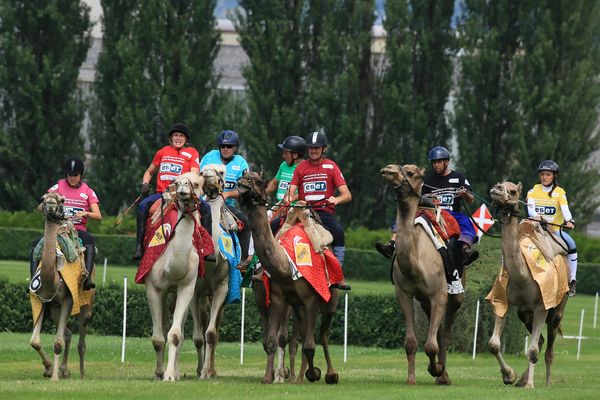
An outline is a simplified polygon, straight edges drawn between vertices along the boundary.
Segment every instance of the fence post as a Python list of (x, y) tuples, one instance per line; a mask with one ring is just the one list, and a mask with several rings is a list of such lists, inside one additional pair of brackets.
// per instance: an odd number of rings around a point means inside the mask
[(578, 339), (577, 358), (575, 359), (579, 360), (581, 345), (582, 336), (582, 332), (584, 316), (584, 309), (582, 309), (581, 312), (580, 324), (579, 331)]
[(347, 343), (348, 323), (348, 301), (349, 297), (347, 291), (345, 294), (345, 301), (344, 322), (344, 363), (348, 362), (347, 361)]
[(102, 287), (106, 286), (105, 285), (107, 269), (107, 259), (105, 256), (104, 261), (103, 278), (102, 283)]
[(242, 288), (242, 299), (241, 322), (240, 343), (240, 365), (243, 365), (244, 357), (244, 334), (245, 324), (244, 326), (245, 318), (245, 288)]
[(123, 314), (122, 343), (122, 347), (121, 362), (124, 363), (125, 361), (126, 334), (127, 314), (127, 276), (124, 276), (123, 293), (124, 293), (123, 298)]
[(475, 359), (476, 353), (477, 338), (478, 330), (479, 308), (480, 310), (480, 301), (478, 298), (476, 308), (475, 326), (474, 331), (473, 350), (472, 355), (472, 359)]
[(596, 327), (597, 314), (598, 300), (598, 292), (596, 292), (595, 299), (594, 315), (593, 324), (593, 329), (597, 328)]

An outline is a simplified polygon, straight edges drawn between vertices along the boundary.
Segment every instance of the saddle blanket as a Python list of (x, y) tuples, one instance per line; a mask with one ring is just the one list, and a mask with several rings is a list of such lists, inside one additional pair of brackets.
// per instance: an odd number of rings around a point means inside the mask
[(228, 294), (226, 300), (226, 304), (235, 303), (241, 303), (241, 289), (242, 279), (241, 272), (235, 267), (239, 264), (241, 257), (241, 247), (239, 241), (234, 233), (230, 234), (225, 231), (222, 226), (222, 232), (219, 238), (218, 243), (220, 253), (227, 259), (229, 266), (229, 285)]
[(444, 242), (446, 242), (452, 237), (456, 237), (460, 236), (460, 226), (452, 214), (448, 210), (444, 209), (441, 210), (441, 215), (442, 217), (440, 222), (438, 222), (435, 215), (431, 210), (425, 209), (419, 209), (415, 216), (415, 224), (419, 217), (422, 217), (429, 221)]
[(324, 300), (328, 302), (331, 296), (329, 289), (330, 285), (340, 282), (344, 279), (341, 265), (333, 253), (328, 248), (324, 251), (322, 256), (314, 250), (302, 224), (296, 224), (287, 231), (279, 240), (279, 242), (285, 250), (289, 258), (294, 280), (304, 277)]
[[(145, 251), (141, 261), (135, 278), (135, 282), (142, 285), (146, 276), (150, 271), (155, 262), (165, 250), (169, 242), (175, 235), (174, 229), (176, 228), (178, 213), (174, 205), (166, 210), (162, 219), (153, 226), (150, 218), (147, 219), (146, 226), (146, 232), (144, 240)], [(199, 276), (204, 277), (205, 265), (204, 257), (215, 252), (212, 239), (204, 227), (197, 223), (196, 224), (193, 236), (193, 243), (199, 256), (199, 261), (198, 270)]]
[[(72, 262), (66, 262), (63, 266), (59, 273), (64, 282), (67, 286), (73, 298), (73, 305), (71, 311), (71, 316), (79, 314), (81, 306), (92, 304), (91, 303), (95, 291), (94, 289), (85, 291), (82, 288), (81, 280), (82, 274), (82, 266), (79, 258)], [(43, 304), (36, 294), (30, 290), (29, 294), (32, 310), (33, 324), (35, 325), (40, 315), (43, 308)]]
[[(562, 300), (568, 289), (568, 268), (564, 255), (558, 255), (551, 261), (546, 260), (540, 251), (529, 237), (523, 237), (519, 243), (523, 257), (528, 266), (535, 281), (539, 286), (544, 304), (546, 310), (557, 306)], [(485, 299), (491, 304), (494, 314), (503, 317), (508, 310), (509, 305), (506, 291), (509, 280), (508, 273), (503, 265), (494, 283), (492, 288)]]

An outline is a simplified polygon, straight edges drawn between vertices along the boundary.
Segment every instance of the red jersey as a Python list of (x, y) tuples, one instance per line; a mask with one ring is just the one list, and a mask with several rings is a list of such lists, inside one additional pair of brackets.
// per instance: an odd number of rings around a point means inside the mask
[(65, 216), (71, 220), (77, 230), (86, 230), (87, 217), (79, 218), (76, 217), (77, 212), (82, 211), (91, 211), (91, 205), (99, 202), (96, 194), (83, 180), (78, 188), (74, 188), (69, 185), (66, 179), (62, 179), (48, 190), (48, 192), (56, 192), (65, 197), (64, 208)]
[(159, 149), (152, 160), (152, 164), (158, 167), (158, 171), (156, 187), (156, 191), (160, 193), (164, 192), (168, 185), (181, 174), (191, 171), (191, 168), (197, 168), (199, 171), (199, 153), (194, 147), (185, 147), (178, 150), (169, 145)]
[[(325, 200), (334, 195), (337, 187), (347, 184), (339, 168), (335, 162), (326, 158), (322, 158), (318, 165), (314, 165), (308, 160), (304, 160), (298, 164), (295, 170), (290, 184), (298, 187), (299, 200), (304, 200), (310, 203), (317, 202), (321, 200)], [(336, 213), (333, 205), (328, 205), (322, 209), (332, 214)]]

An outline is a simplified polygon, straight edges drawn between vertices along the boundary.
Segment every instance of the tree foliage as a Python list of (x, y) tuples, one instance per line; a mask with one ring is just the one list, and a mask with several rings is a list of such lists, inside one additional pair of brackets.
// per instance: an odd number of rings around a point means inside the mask
[(538, 181), (536, 170), (538, 164), (545, 159), (553, 159), (559, 162), (561, 183), (567, 190), (576, 216), (586, 221), (598, 204), (597, 194), (598, 170), (588, 166), (592, 153), (598, 149), (599, 139), (593, 130), (597, 123), (600, 92), (597, 67), (599, 60), (598, 36), (600, 25), (600, 5), (593, 0), (563, 1), (519, 1), (507, 0), (492, 2), (474, 0), (466, 2), (466, 13), (459, 30), (461, 39), (462, 55), (454, 124), (460, 151), (460, 158), (478, 191), (486, 192), (493, 183), (505, 177), (522, 181), (527, 189)]
[(11, 210), (32, 208), (44, 192), (62, 176), (62, 166), (66, 156), (73, 155), (83, 158), (83, 143), (80, 133), (84, 109), (76, 86), (80, 66), (85, 59), (89, 43), (90, 24), (87, 6), (79, 2), (61, 0), (29, 1), (0, 0), (0, 177), (0, 207)]
[(104, 207), (111, 212), (130, 202), (137, 196), (142, 175), (157, 150), (168, 143), (167, 131), (174, 122), (183, 122), (190, 128), (192, 145), (206, 145), (214, 137), (213, 124), (217, 78), (213, 73), (213, 62), (216, 54), (219, 37), (213, 14), (216, 0), (163, 1), (151, 0), (142, 3), (135, 1), (103, 0), (104, 18), (103, 50), (97, 65), (97, 82), (95, 86), (97, 111), (93, 117), (92, 151), (94, 155), (94, 176), (96, 185)]

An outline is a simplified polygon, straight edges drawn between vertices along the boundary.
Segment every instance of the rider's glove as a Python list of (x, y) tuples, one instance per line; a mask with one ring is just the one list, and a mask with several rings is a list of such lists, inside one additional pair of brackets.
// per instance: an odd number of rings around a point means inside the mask
[(143, 196), (147, 196), (150, 190), (150, 186), (149, 183), (142, 183), (141, 188), (141, 193)]

